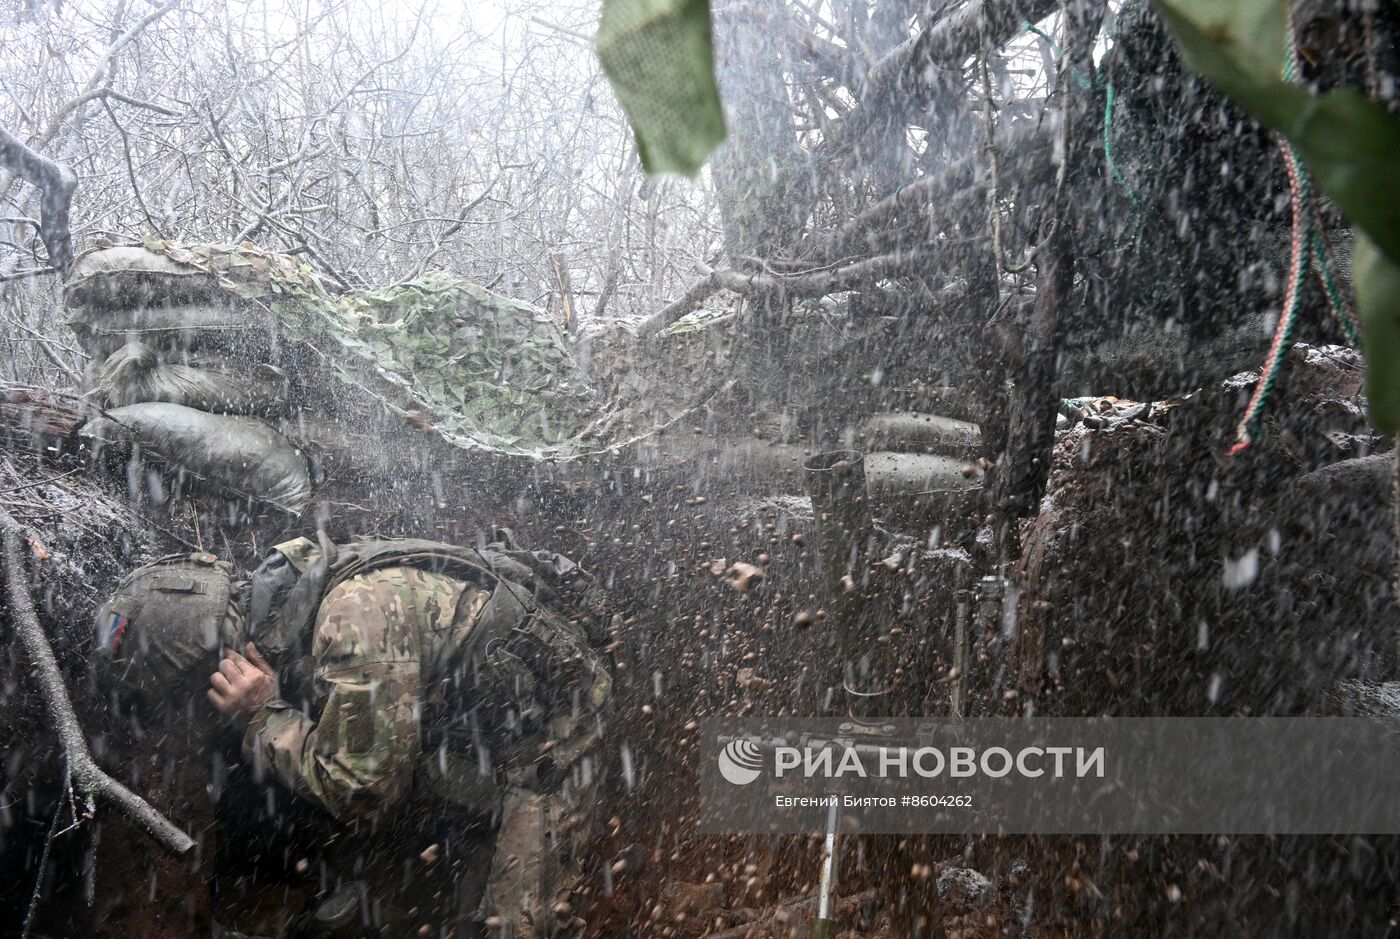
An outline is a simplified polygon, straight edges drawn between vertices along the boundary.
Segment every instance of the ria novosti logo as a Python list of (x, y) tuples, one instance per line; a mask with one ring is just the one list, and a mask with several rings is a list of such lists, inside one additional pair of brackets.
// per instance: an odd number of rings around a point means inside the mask
[(800, 747), (778, 744), (763, 745), (752, 738), (736, 737), (728, 740), (718, 753), (717, 761), (721, 776), (729, 783), (742, 786), (752, 783), (768, 768), (766, 754), (772, 752), (771, 773), (775, 779), (797, 777), (834, 780), (936, 778), (963, 779), (978, 776), (996, 780), (1011, 775), (1029, 779), (1047, 777), (1051, 779), (1104, 777), (1107, 748), (1100, 746), (1090, 748), (1074, 746), (1027, 746), (1014, 751), (997, 745), (980, 749), (968, 746), (949, 747), (853, 744), (837, 740), (812, 741)]
[(751, 783), (761, 775), (763, 764), (762, 749), (750, 740), (736, 739), (726, 744), (720, 751), (718, 757), (718, 766), (722, 777), (731, 784), (744, 785)]

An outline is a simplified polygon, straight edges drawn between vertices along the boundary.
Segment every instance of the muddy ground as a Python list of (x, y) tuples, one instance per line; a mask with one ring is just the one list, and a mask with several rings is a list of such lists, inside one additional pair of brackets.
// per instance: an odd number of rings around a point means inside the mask
[[(977, 713), (1142, 714), (1284, 714), (1353, 708), (1342, 689), (1384, 681), (1395, 673), (1394, 536), (1386, 501), (1391, 465), (1360, 411), (1358, 363), (1344, 352), (1299, 349), (1262, 441), (1233, 462), (1223, 456), (1252, 380), (1248, 375), (1153, 409), (1107, 404), (1060, 432), (1049, 492), (1038, 517), (1024, 520), (1014, 627), (979, 636), (980, 667), (972, 675)], [(604, 579), (620, 620), (608, 650), (617, 672), (617, 699), (585, 901), (591, 936), (807, 935), (821, 850), (816, 838), (695, 835), (697, 722), (713, 714), (822, 714), (834, 711), (834, 646), (819, 587), (810, 506), (790, 484), (766, 493), (702, 460), (640, 473), (625, 465), (584, 479), (487, 466), (470, 479), (405, 481), (404, 490), (325, 506), (333, 528), (462, 540), (501, 524), (525, 542), (575, 556)], [(1385, 935), (1391, 929), (1400, 846), (1391, 838), (1218, 837), (883, 837), (846, 840), (838, 877), (841, 924), (852, 936)], [(34, 456), (33, 441), (12, 437), (6, 446), (0, 500), (37, 535), (33, 586), (97, 751), (112, 749), (103, 707), (85, 673), (91, 607), (122, 570), (164, 551), (213, 546), (248, 561), (265, 545), (309, 526), (268, 515), (233, 531), (179, 501), (152, 506), (148, 488), (72, 454)], [(168, 860), (120, 819), (108, 814), (55, 838), (37, 934), (165, 937), (203, 934), (208, 925), (200, 859)], [(886, 531), (890, 562), (874, 564), (862, 592), (882, 624), (904, 714), (946, 714), (952, 593), (974, 579), (966, 538), (980, 520), (974, 515), (939, 527)], [(2, 931), (19, 927), (57, 803), (58, 762), (23, 661), (6, 637), (3, 678), (4, 764)], [(146, 742), (135, 763), (115, 756), (139, 790), (177, 810), (195, 800)]]

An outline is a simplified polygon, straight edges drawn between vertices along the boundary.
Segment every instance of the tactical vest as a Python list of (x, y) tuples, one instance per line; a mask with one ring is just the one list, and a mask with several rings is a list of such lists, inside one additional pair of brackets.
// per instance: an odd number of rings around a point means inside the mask
[[(601, 592), (593, 578), (569, 559), (552, 552), (524, 550), (515, 545), (510, 530), (497, 529), (497, 540), (479, 549), (414, 539), (369, 540), (336, 546), (318, 532), (318, 545), (303, 538), (278, 545), (252, 576), (247, 624), (249, 637), (265, 655), (298, 657), (309, 651), (310, 636), (318, 608), (330, 590), (346, 580), (378, 569), (406, 566), (448, 576), (492, 591), (479, 621), (493, 624), (507, 617), (523, 617), (527, 606), (549, 608), (573, 614), (592, 643), (602, 643)], [(504, 580), (504, 589), (495, 589)]]
[[(480, 649), (489, 667), (517, 671), (512, 680), (523, 689), (532, 682), (524, 667), (535, 657), (553, 656), (587, 663), (600, 674), (605, 694), (611, 686), (591, 645), (600, 634), (600, 592), (593, 579), (565, 557), (549, 552), (528, 552), (515, 546), (508, 531), (500, 530), (497, 541), (478, 549), (412, 539), (363, 541), (337, 546), (319, 533), (318, 544), (304, 538), (278, 545), (251, 577), (247, 635), (278, 669), (286, 698), (310, 697), (311, 645), (317, 611), (333, 588), (351, 578), (385, 568), (412, 567), (471, 584), (489, 593), (464, 644), (453, 654), (453, 662), (466, 662)], [(423, 723), (423, 756), (416, 774), (419, 785), (446, 802), (482, 814), (493, 814), (498, 806), (503, 781), (482, 768), (467, 728), (447, 719), (438, 728)], [(521, 753), (538, 754), (548, 730), (520, 739), (516, 747)], [(558, 752), (560, 761), (576, 755)]]

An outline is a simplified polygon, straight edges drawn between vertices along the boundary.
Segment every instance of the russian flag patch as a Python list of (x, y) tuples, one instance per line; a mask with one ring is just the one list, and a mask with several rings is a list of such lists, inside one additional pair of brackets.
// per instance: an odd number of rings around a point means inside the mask
[(112, 612), (101, 626), (98, 638), (98, 647), (109, 654), (115, 654), (123, 638), (129, 622), (129, 617), (124, 613)]

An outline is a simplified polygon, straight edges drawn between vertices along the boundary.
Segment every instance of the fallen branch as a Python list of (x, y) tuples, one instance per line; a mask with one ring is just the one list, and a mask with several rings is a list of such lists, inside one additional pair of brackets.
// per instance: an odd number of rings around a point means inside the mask
[(902, 42), (878, 61), (867, 74), (856, 105), (830, 130), (819, 149), (830, 157), (849, 150), (885, 115), (902, 103), (922, 100), (925, 91), (943, 80), (939, 73), (946, 71), (960, 76), (967, 60), (983, 51), (986, 39), (994, 46), (1003, 43), (1015, 35), (1024, 21), (1035, 22), (1056, 10), (1056, 0), (1027, 0), (1023, 3), (1013, 3), (1008, 0), (975, 0), (934, 20), (917, 35)]
[(39, 622), (28, 587), (24, 554), (28, 541), (24, 530), (7, 511), (0, 509), (0, 529), (3, 533), (3, 565), (10, 616), (23, 649), (33, 665), (44, 701), (63, 747), (69, 784), (74, 792), (82, 797), (87, 816), (93, 814), (97, 800), (109, 804), (133, 821), (158, 843), (176, 855), (184, 855), (194, 847), (195, 841), (145, 801), (102, 771), (92, 758), (47, 637)]
[(681, 317), (695, 309), (709, 296), (722, 288), (741, 293), (782, 292), (792, 296), (821, 296), (851, 287), (859, 283), (908, 272), (928, 261), (932, 256), (928, 251), (900, 251), (860, 260), (841, 266), (828, 266), (816, 271), (787, 273), (772, 272), (765, 273), (724, 269), (709, 271), (679, 298), (641, 323), (636, 331), (640, 339), (656, 335)]
[(79, 427), (98, 413), (98, 409), (90, 402), (73, 395), (67, 395), (32, 386), (14, 384), (0, 381), (0, 437), (27, 443), (34, 450), (44, 450), (72, 439)]
[[(949, 218), (970, 208), (975, 201), (986, 199), (985, 161), (980, 154), (970, 154), (939, 171), (903, 184), (893, 193), (859, 212), (823, 242), (813, 246), (812, 253), (815, 257), (833, 257), (860, 248), (860, 242), (867, 233), (887, 225), (902, 214), (935, 211), (939, 217)], [(1016, 157), (1022, 185), (1035, 184), (1050, 168), (1049, 134), (1037, 124), (1026, 123), (1002, 133), (998, 146)]]
[(637, 335), (642, 338), (648, 338), (659, 333), (683, 316), (696, 309), (710, 296), (722, 288), (715, 272), (711, 271), (696, 282), (679, 298), (645, 320), (636, 328)]

